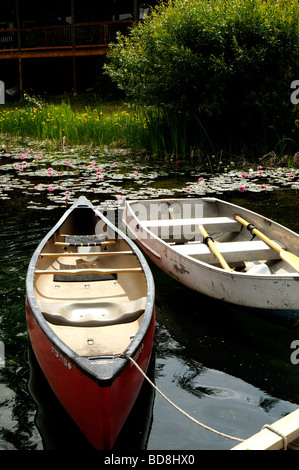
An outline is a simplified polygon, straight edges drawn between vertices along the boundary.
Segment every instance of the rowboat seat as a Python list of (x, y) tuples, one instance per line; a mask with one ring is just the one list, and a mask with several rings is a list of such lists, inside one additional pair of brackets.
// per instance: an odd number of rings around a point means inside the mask
[(229, 217), (206, 217), (204, 218), (194, 218), (172, 219), (149, 220), (143, 221), (139, 221), (141, 225), (150, 229), (170, 227), (176, 228), (179, 227), (188, 227), (186, 226), (194, 227), (199, 224), (204, 225), (207, 231), (216, 231), (220, 232), (224, 231), (235, 232), (233, 231), (239, 232), (241, 228), (239, 223), (233, 218)]
[[(224, 256), (225, 260), (229, 263), (244, 261), (279, 259), (280, 257), (279, 253), (262, 241), (258, 240), (259, 241), (245, 241), (217, 243), (217, 247), (220, 253)], [(212, 264), (217, 262), (216, 256), (212, 253), (207, 245), (202, 243), (189, 244), (172, 246), (173, 250), (184, 256), (190, 256), (200, 260), (201, 261)], [(279, 245), (284, 248), (280, 243)]]
[(52, 324), (70, 326), (88, 327), (99, 326), (105, 326), (132, 322), (138, 319), (144, 312), (146, 304), (146, 296), (133, 301), (119, 302), (100, 302), (94, 303), (82, 302), (60, 303), (40, 302), (40, 308), (45, 319)]

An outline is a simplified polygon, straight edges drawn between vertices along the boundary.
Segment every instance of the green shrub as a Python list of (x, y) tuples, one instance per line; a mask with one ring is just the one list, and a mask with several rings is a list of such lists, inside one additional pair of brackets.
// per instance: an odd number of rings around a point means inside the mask
[[(299, 6), (297, 1), (225, 0), (171, 0), (156, 7), (143, 23), (135, 24), (127, 38), (119, 34), (117, 42), (111, 47), (105, 67), (108, 74), (127, 95), (143, 105), (152, 105), (182, 112), (192, 121), (199, 120), (212, 139), (222, 142), (226, 139), (251, 142), (256, 138), (276, 139), (285, 135), (290, 135), (294, 125), (293, 106), (290, 101), (290, 86), (292, 81), (299, 77)], [(198, 132), (194, 124), (194, 135)]]

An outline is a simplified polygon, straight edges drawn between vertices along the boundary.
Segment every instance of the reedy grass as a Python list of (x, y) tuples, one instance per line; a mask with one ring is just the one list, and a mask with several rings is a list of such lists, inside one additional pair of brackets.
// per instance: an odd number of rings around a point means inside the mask
[(23, 138), (31, 137), (41, 141), (52, 140), (58, 148), (62, 143), (69, 145), (86, 145), (124, 147), (137, 151), (145, 150), (154, 154), (186, 154), (186, 130), (181, 119), (161, 111), (144, 108), (128, 108), (124, 106), (106, 113), (104, 106), (98, 104), (94, 107), (87, 106), (79, 111), (74, 110), (69, 103), (62, 102), (61, 104), (53, 104), (36, 106), (28, 105), (13, 108), (7, 107), (0, 107), (0, 131), (4, 134), (12, 135)]

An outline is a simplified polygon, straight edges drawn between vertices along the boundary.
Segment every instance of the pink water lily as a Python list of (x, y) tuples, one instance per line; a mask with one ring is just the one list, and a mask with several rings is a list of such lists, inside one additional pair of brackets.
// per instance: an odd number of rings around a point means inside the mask
[(55, 190), (54, 186), (50, 185), (48, 188), (48, 191), (54, 191)]
[(240, 192), (244, 192), (245, 190), (246, 189), (244, 185), (240, 185), (242, 186), (239, 186), (239, 190)]

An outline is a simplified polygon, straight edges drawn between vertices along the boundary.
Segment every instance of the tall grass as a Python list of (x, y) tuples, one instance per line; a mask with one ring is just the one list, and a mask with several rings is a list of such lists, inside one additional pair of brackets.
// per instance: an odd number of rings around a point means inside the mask
[(134, 151), (146, 150), (154, 154), (168, 154), (183, 155), (187, 153), (186, 125), (185, 120), (169, 113), (145, 108), (136, 108), (128, 109), (124, 107), (107, 112), (104, 106), (86, 107), (77, 112), (69, 103), (64, 102), (58, 105), (54, 104), (34, 106), (30, 105), (14, 108), (0, 107), (0, 132), (19, 137), (31, 137), (41, 141), (52, 140), (58, 148), (63, 142), (69, 145), (81, 144), (85, 145), (125, 147)]

